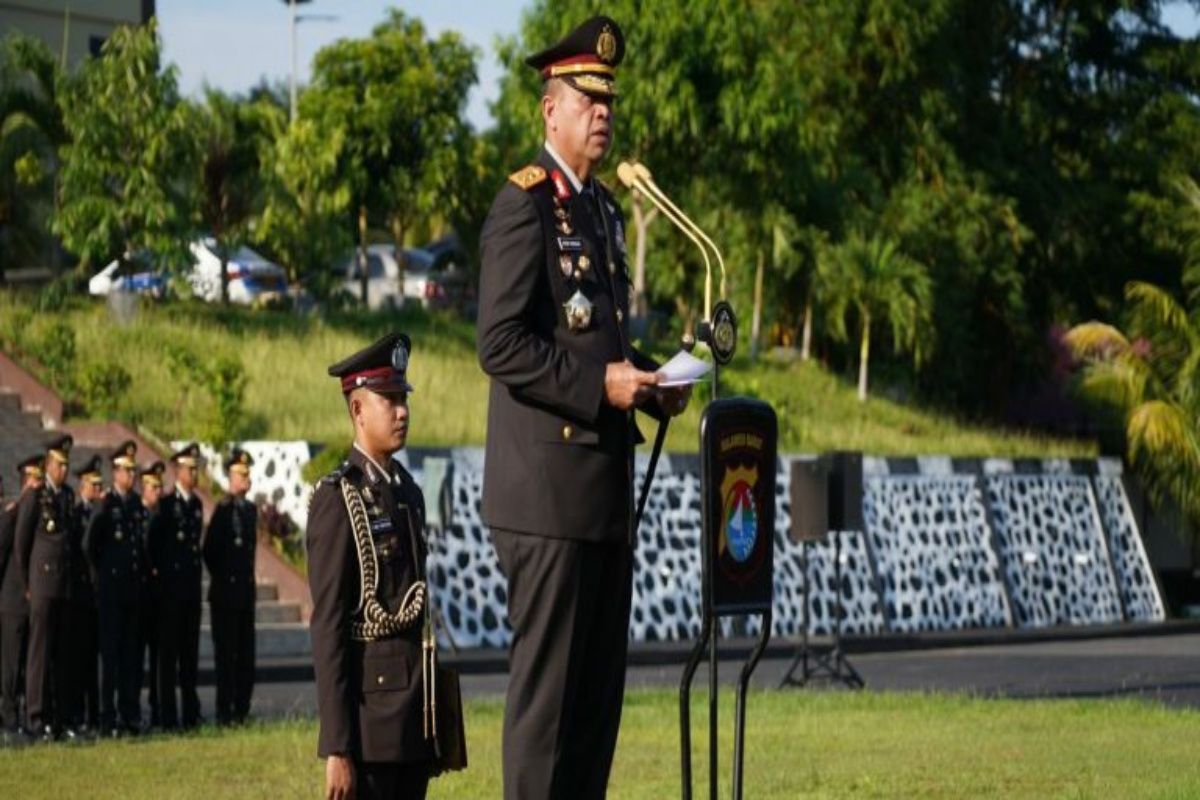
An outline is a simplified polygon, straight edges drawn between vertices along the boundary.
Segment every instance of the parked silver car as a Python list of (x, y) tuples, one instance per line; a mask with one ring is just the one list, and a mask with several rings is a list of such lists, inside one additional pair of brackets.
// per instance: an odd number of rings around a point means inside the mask
[[(421, 248), (404, 248), (405, 262), (403, 286), (400, 286), (400, 270), (395, 258), (395, 247), (389, 244), (374, 244), (367, 247), (368, 307), (373, 309), (402, 307), (406, 302), (417, 303), (426, 308), (458, 307), (466, 277), (462, 270), (453, 265), (442, 266), (433, 253)], [(351, 253), (334, 268), (334, 289), (361, 301), (361, 275), (357, 250)]]

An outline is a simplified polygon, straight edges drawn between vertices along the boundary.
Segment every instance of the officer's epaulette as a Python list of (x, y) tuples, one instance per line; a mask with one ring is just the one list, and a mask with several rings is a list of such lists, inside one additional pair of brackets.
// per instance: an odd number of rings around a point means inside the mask
[(526, 191), (546, 180), (547, 174), (545, 169), (537, 165), (529, 165), (509, 175), (509, 180), (522, 189)]
[(352, 477), (352, 473), (358, 472), (358, 468), (348, 460), (346, 460), (321, 479), (321, 483), (335, 485), (339, 483), (344, 477)]

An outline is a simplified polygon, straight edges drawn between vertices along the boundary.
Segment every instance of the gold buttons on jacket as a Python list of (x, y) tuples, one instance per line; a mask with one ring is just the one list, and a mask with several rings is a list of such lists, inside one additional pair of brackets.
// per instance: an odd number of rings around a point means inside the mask
[(624, 312), (619, 308), (616, 312), (616, 317), (618, 322), (622, 322), (624, 318)]
[(378, 675), (376, 679), (377, 686), (378, 685), (383, 685), (385, 681), (385, 679), (384, 675)]
[(569, 424), (563, 426), (562, 431), (562, 436), (564, 441), (568, 441), (572, 438), (574, 431), (573, 427)]

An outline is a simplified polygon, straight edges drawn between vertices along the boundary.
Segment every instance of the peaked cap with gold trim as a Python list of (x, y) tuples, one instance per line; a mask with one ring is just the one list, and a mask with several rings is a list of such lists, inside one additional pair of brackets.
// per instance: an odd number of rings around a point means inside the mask
[(78, 469), (74, 473), (81, 482), (102, 483), (102, 460), (99, 454), (95, 454)]
[(544, 80), (560, 78), (576, 89), (587, 94), (605, 97), (616, 97), (615, 69), (623, 59), (625, 47), (624, 36), (618, 24), (610, 17), (599, 15), (587, 20), (550, 47), (526, 58), (524, 63), (540, 72)]
[(69, 435), (62, 435), (54, 438), (47, 442), (46, 447), (47, 456), (65, 465), (69, 465), (69, 458), (71, 449), (73, 445), (73, 438)]
[(135, 442), (131, 440), (127, 440), (115, 449), (110, 456), (110, 461), (112, 465), (133, 470), (136, 469), (136, 460), (137, 446)]
[(165, 472), (165, 464), (161, 461), (156, 461), (140, 470), (140, 475), (143, 485), (151, 485), (161, 488), (163, 485), (163, 476)]
[(234, 447), (225, 462), (226, 473), (232, 473), (236, 472), (249, 476), (250, 468), (255, 462), (248, 452), (238, 447)]

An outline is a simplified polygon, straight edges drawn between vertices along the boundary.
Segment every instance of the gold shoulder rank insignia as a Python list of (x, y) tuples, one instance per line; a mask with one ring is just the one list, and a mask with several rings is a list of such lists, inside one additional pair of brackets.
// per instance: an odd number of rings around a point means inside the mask
[(530, 165), (519, 170), (513, 173), (509, 176), (509, 180), (524, 190), (528, 190), (547, 179), (547, 174), (544, 168), (536, 165)]

